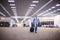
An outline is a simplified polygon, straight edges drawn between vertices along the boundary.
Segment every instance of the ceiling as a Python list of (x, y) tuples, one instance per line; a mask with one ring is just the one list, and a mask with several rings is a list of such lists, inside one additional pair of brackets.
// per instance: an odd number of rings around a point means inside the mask
[[(54, 16), (60, 14), (59, 12), (60, 12), (60, 6), (56, 6), (58, 4), (60, 5), (60, 0), (52, 0), (51, 2), (50, 0), (12, 0), (12, 1), (14, 1), (14, 2), (8, 2), (11, 1), (11, 0), (0, 0), (0, 16), (4, 16), (4, 17), (12, 17), (13, 16), (15, 17), (15, 16), (19, 18), (17, 18), (17, 20), (22, 21), (25, 18), (26, 15), (27, 17), (32, 17), (32, 16), (38, 15), (40, 17), (40, 16), (47, 16), (48, 17)], [(33, 3), (32, 1), (38, 1), (37, 3)], [(15, 11), (12, 10), (13, 9), (12, 7), (16, 7), (14, 8), (15, 9)], [(34, 4), (35, 6), (31, 6), (31, 4)], [(10, 4), (16, 4), (11, 6)], [(50, 1), (50, 3), (49, 4), (45, 4), (48, 3)], [(21, 18), (22, 15), (24, 18)], [(52, 12), (55, 12), (52, 14)], [(46, 12), (47, 9), (48, 11)], [(49, 9), (51, 9), (50, 11)], [(58, 10), (57, 12), (56, 10)], [(50, 14), (47, 13), (50, 13)], [(31, 7), (33, 7), (31, 8)], [(56, 7), (54, 8), (54, 7)], [(53, 8), (52, 8), (53, 7)], [(51, 15), (50, 15), (51, 14)], [(19, 17), (18, 17), (19, 16)]]

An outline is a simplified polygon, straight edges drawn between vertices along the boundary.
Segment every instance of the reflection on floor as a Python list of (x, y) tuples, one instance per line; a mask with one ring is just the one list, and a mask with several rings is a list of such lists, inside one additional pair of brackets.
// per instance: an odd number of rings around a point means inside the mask
[(60, 40), (60, 28), (38, 28), (38, 32), (36, 33), (32, 33), (28, 30), (31, 28), (27, 27), (22, 28), (18, 27), (0, 27), (0, 40)]

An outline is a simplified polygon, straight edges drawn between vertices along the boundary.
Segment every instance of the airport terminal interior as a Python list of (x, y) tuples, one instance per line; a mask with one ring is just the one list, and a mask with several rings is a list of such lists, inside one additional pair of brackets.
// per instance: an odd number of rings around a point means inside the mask
[[(60, 0), (0, 0), (0, 40), (60, 40)], [(37, 27), (37, 33), (33, 32), (35, 31), (32, 32), (30, 31), (32, 27), (34, 29), (35, 26), (33, 20), (36, 16), (37, 16), (37, 17), (39, 20)]]

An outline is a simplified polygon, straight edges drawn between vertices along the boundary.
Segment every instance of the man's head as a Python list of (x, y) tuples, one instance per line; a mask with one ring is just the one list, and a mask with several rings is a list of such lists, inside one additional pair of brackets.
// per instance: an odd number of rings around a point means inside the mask
[(37, 15), (35, 15), (35, 18), (37, 18)]

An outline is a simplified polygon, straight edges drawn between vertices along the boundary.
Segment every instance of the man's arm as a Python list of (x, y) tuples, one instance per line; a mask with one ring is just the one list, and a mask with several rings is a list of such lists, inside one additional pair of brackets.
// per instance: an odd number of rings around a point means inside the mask
[(33, 19), (33, 23), (35, 20), (36, 19)]
[(40, 22), (39, 18), (38, 17), (38, 22)]

